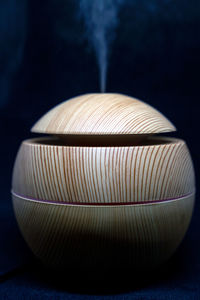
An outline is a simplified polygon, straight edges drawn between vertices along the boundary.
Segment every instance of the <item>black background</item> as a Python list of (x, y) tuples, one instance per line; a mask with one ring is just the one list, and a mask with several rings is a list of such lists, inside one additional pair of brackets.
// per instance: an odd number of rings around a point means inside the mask
[[(85, 93), (99, 92), (98, 70), (93, 50), (88, 45), (82, 21), (78, 19), (77, 1), (73, 0), (28, 0), (23, 0), (0, 1), (0, 120), (1, 136), (0, 159), (1, 166), (0, 179), (1, 184), (0, 215), (0, 274), (1, 278), (0, 295), (12, 298), (18, 293), (19, 298), (25, 295), (46, 298), (53, 296), (62, 297), (68, 296), (76, 298), (87, 295), (112, 295), (137, 299), (199, 299), (200, 283), (200, 248), (198, 188), (196, 206), (190, 228), (180, 248), (171, 260), (156, 274), (151, 274), (151, 280), (136, 288), (130, 278), (114, 285), (103, 282), (84, 286), (73, 281), (63, 287), (52, 285), (52, 281), (43, 274), (40, 266), (33, 268), (33, 259), (18, 231), (13, 214), (10, 194), (12, 169), (17, 150), (22, 140), (31, 136), (29, 130), (36, 120), (52, 107), (68, 98)], [(126, 0), (120, 11), (118, 26), (109, 61), (107, 84), (107, 92), (118, 92), (139, 98), (158, 109), (172, 121), (178, 129), (176, 136), (183, 138), (189, 146), (195, 167), (197, 189), (199, 184), (200, 151), (199, 146), (199, 98), (200, 86), (199, 80), (200, 60), (200, 2), (182, 0), (166, 1), (134, 1)]]

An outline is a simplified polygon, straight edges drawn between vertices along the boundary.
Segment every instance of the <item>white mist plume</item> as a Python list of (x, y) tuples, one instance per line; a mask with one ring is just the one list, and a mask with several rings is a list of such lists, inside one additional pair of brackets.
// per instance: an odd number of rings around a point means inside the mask
[(100, 74), (100, 86), (101, 92), (105, 92), (106, 86), (106, 81), (108, 62), (109, 48), (110, 44), (114, 38), (115, 31), (118, 21), (118, 11), (121, 5), (124, 0), (79, 0), (80, 4), (80, 11), (81, 15), (84, 19), (86, 27), (87, 33), (87, 37), (89, 41), (92, 45), (95, 51), (96, 56)]

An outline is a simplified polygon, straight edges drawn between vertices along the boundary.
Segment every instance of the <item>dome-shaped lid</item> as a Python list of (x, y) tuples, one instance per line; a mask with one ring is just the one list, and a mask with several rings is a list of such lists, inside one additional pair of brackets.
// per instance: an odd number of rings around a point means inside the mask
[(175, 131), (176, 130), (172, 123), (159, 112), (150, 106), (141, 101), (134, 98), (119, 94), (100, 93), (102, 94), (87, 94), (73, 98), (58, 105), (45, 114), (32, 128), (32, 132), (55, 134), (79, 134), (90, 135), (123, 134), (151, 134)]

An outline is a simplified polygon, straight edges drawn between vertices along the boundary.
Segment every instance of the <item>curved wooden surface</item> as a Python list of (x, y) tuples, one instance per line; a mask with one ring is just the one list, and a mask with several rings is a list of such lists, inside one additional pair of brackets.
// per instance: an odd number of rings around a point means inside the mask
[(176, 130), (173, 124), (159, 112), (155, 109), (141, 101), (134, 98), (119, 94), (99, 93), (101, 94), (88, 94), (73, 98), (62, 103), (53, 108), (47, 113), (33, 126), (32, 131), (40, 133), (63, 134), (111, 134), (146, 134), (168, 132), (174, 131)]
[(185, 196), (195, 191), (194, 174), (193, 166), (188, 149), (184, 141), (177, 139), (162, 138), (157, 139), (152, 137), (150, 145), (109, 147), (95, 147), (67, 146), (51, 145), (51, 139), (47, 139), (41, 138), (24, 141), (21, 146), (17, 156), (14, 168), (12, 186), (13, 191), (19, 195), (40, 200), (54, 201), (72, 203), (124, 203), (157, 201)]
[(188, 227), (192, 213), (194, 201), (194, 195), (175, 200), (160, 203), (137, 205), (109, 206), (95, 206), (56, 204), (52, 204), (27, 200), (23, 198), (13, 195), (13, 202), (15, 214), (21, 231), (27, 243), (37, 257), (50, 266), (66, 268), (65, 267), (69, 265), (87, 268), (91, 266), (98, 266), (107, 268), (110, 264), (116, 267), (130, 265), (142, 267), (153, 267), (167, 259), (171, 256), (181, 242)]

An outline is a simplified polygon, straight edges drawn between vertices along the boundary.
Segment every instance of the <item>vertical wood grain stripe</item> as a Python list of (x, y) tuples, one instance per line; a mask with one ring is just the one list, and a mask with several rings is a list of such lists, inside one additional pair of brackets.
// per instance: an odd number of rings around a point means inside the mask
[(64, 202), (85, 203), (91, 203), (140, 202), (176, 198), (193, 193), (195, 189), (193, 165), (187, 147), (183, 141), (175, 139), (174, 142), (155, 145), (142, 146), (98, 147), (86, 147), (64, 146), (48, 145), (31, 142), (31, 140), (23, 142), (17, 156), (13, 176), (13, 191), (17, 194), (37, 199)]
[[(188, 227), (192, 213), (194, 201), (194, 196), (189, 196), (178, 200), (159, 203), (140, 205), (114, 206), (103, 206), (65, 205), (42, 203), (44, 202), (30, 201), (13, 195), (13, 202), (16, 217), (22, 233), (25, 239), (35, 255), (50, 265), (63, 267), (65, 263), (83, 263), (87, 267), (98, 259), (98, 256), (112, 260), (117, 264), (127, 262), (142, 265), (150, 264), (155, 265), (166, 259), (175, 251), (182, 239)], [(119, 262), (116, 256), (119, 250), (125, 251), (121, 254)]]

